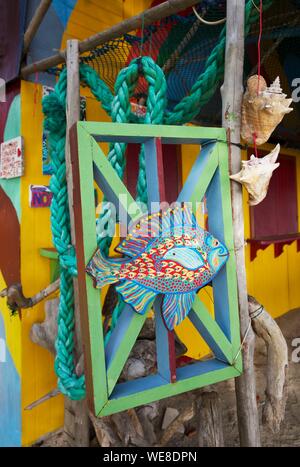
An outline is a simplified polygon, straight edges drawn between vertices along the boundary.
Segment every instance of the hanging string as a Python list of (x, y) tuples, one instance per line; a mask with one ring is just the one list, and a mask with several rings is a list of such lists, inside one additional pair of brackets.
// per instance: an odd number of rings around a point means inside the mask
[[(263, 2), (264, 1), (260, 0), (259, 13), (259, 34), (257, 47), (258, 65), (257, 67), (258, 71), (257, 91), (257, 95), (258, 97), (260, 91), (261, 71), (261, 45), (263, 29)], [(253, 140), (255, 155), (256, 159), (258, 156), (257, 141), (257, 137), (256, 133), (253, 133)], [(258, 11), (258, 7), (255, 6)]]
[(258, 12), (260, 11), (256, 4), (255, 4), (254, 0), (251, 0), (253, 5)]
[(194, 6), (192, 6), (193, 11), (195, 15), (199, 20), (201, 22), (206, 25), (213, 26), (222, 24), (226, 22), (226, 17), (219, 20), (213, 21), (208, 21), (206, 20), (199, 14)]
[(257, 142), (257, 134), (255, 133), (253, 133), (253, 140), (254, 148), (255, 156), (257, 159), (258, 155)]
[(38, 78), (39, 76), (38, 71), (35, 71), (34, 89), (33, 98), (34, 103), (33, 108), (33, 118), (35, 117), (37, 104), (38, 98), (37, 100), (38, 92)]

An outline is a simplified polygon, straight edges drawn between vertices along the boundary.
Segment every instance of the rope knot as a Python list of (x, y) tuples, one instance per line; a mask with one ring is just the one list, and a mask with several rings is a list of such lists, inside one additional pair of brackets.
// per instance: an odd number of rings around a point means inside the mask
[(78, 272), (77, 271), (77, 264), (75, 250), (73, 246), (71, 245), (70, 244), (65, 252), (59, 255), (60, 265), (62, 268), (67, 269), (70, 274), (74, 277), (76, 277)]

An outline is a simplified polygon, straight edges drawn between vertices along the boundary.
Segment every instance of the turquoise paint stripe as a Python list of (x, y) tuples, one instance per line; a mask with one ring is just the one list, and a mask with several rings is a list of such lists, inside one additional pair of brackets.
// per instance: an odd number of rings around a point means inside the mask
[(21, 392), (20, 377), (15, 367), (12, 357), (6, 344), (4, 322), (0, 311), (0, 337), (1, 343), (5, 342), (5, 353), (1, 345), (0, 360), (0, 447), (17, 447), (21, 446)]
[[(20, 94), (13, 99), (8, 114), (4, 132), (4, 141), (14, 138), (21, 135), (21, 103)], [(10, 180), (0, 179), (0, 186), (11, 200), (16, 211), (20, 223), (21, 210), (20, 197), (20, 177), (9, 179)], [(25, 163), (25, 171), (26, 169), (26, 161)]]

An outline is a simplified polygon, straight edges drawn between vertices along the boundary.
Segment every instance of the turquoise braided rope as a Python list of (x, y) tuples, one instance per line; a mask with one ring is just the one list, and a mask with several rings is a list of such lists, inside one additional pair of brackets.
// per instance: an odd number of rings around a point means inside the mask
[[(51, 210), (51, 225), (54, 244), (58, 252), (61, 269), (61, 288), (58, 318), (58, 334), (56, 342), (56, 351), (55, 369), (58, 377), (58, 386), (62, 393), (74, 400), (79, 400), (85, 397), (84, 375), (78, 377), (75, 372), (73, 352), (74, 348), (74, 305), (73, 276), (77, 275), (76, 259), (74, 250), (71, 244), (69, 211), (66, 178), (65, 153), (66, 118), (66, 101), (67, 77), (66, 70), (63, 70), (53, 93), (43, 99), (43, 109), (45, 116), (45, 127), (49, 132), (49, 141), (54, 172), (50, 184), (53, 195)], [(108, 87), (88, 65), (80, 65), (80, 80), (88, 85), (107, 113), (111, 116), (113, 121), (125, 123), (135, 120), (130, 111), (129, 99), (135, 87), (141, 69), (149, 84), (149, 90), (145, 123), (154, 123), (181, 124), (189, 122), (198, 115), (200, 109), (212, 96), (224, 73), (225, 41), (225, 27), (220, 34), (219, 42), (206, 62), (205, 69), (193, 86), (190, 93), (169, 113), (165, 112), (166, 83), (163, 73), (150, 57), (135, 59), (130, 65), (119, 73), (116, 81), (114, 98)], [(126, 145), (117, 143), (110, 147), (109, 160), (121, 178), (124, 176)], [(144, 153), (142, 147), (139, 158), (140, 166), (137, 184), (137, 200), (146, 202), (146, 183)], [(252, 24), (258, 19), (258, 13), (251, 0), (246, 4), (245, 19), (245, 32), (248, 33)], [(99, 243), (104, 252), (108, 252), (111, 240), (99, 238)], [(112, 319), (113, 328), (123, 307), (119, 304), (114, 311)], [(271, 6), (273, 0), (264, 0), (264, 10)]]
[[(77, 275), (75, 252), (71, 244), (70, 223), (67, 188), (65, 158), (66, 108), (67, 72), (65, 68), (62, 73), (53, 93), (43, 99), (43, 109), (45, 116), (45, 127), (49, 132), (49, 142), (54, 172), (50, 182), (53, 198), (51, 206), (51, 223), (53, 242), (58, 252), (61, 269), (61, 288), (58, 318), (58, 334), (56, 342), (56, 349), (55, 370), (58, 377), (58, 386), (62, 393), (71, 399), (78, 400), (85, 397), (85, 390), (84, 375), (78, 377), (75, 372), (75, 367), (73, 354), (74, 346), (74, 303), (73, 276)], [(130, 118), (130, 98), (137, 84), (140, 72), (136, 59), (127, 68), (121, 71), (115, 86), (116, 94), (114, 98), (106, 85), (88, 65), (80, 65), (80, 80), (88, 85), (97, 99), (102, 103), (102, 107), (111, 115), (113, 121), (120, 122), (128, 122)], [(149, 70), (149, 85), (150, 93), (148, 122), (152, 117), (157, 120), (157, 111), (155, 107), (155, 98), (157, 98), (157, 109), (164, 108), (166, 85), (161, 69), (148, 57), (144, 57), (141, 65)], [(125, 144), (116, 143), (111, 146), (108, 158), (119, 176), (123, 177), (125, 165)], [(162, 81), (160, 91), (155, 84), (153, 78), (153, 71), (155, 67)], [(115, 323), (122, 307), (118, 306), (112, 322)], [(104, 248), (109, 248), (110, 242), (105, 239)], [(101, 238), (99, 244), (104, 243)]]
[[(115, 98), (113, 102), (112, 113), (112, 120), (121, 123), (128, 122), (131, 116), (130, 105), (130, 99), (138, 82), (139, 75), (143, 75), (149, 84), (148, 88), (147, 111), (145, 118), (144, 123), (148, 123), (159, 124), (163, 122), (165, 108), (166, 106), (166, 95), (167, 87), (164, 74), (160, 67), (149, 57), (141, 57), (143, 58), (133, 60), (129, 66), (120, 71), (115, 84)], [(147, 191), (144, 152), (144, 148), (142, 144), (139, 159), (139, 170), (137, 184), (137, 201), (147, 204)], [(112, 148), (108, 157), (113, 166), (117, 168), (118, 175), (123, 178), (125, 163), (125, 155), (126, 145), (117, 142)], [(106, 334), (105, 339), (105, 344), (107, 343), (122, 311), (124, 304), (120, 299), (113, 311), (110, 328)], [(111, 238), (106, 236), (98, 242), (100, 249), (108, 256), (109, 249), (111, 242)], [(100, 221), (103, 225), (103, 218), (107, 219), (105, 228), (108, 228), (108, 213), (109, 205), (101, 212)], [(118, 158), (118, 164), (115, 163)]]
[[(56, 349), (55, 370), (58, 377), (58, 387), (63, 394), (74, 400), (79, 400), (85, 397), (85, 383), (84, 374), (78, 377), (75, 372), (75, 366), (73, 354), (74, 346), (74, 300), (73, 277), (77, 275), (76, 259), (74, 250), (71, 243), (70, 222), (66, 176), (65, 152), (66, 132), (66, 103), (67, 73), (65, 68), (62, 73), (53, 93), (43, 99), (43, 109), (45, 116), (45, 127), (49, 132), (49, 143), (51, 150), (51, 157), (54, 170), (49, 184), (53, 195), (51, 206), (51, 225), (53, 242), (58, 252), (61, 271), (60, 278), (60, 301), (58, 315), (58, 333), (55, 345)], [(94, 70), (84, 64), (80, 69), (80, 76), (82, 81), (88, 84), (106, 111), (110, 111), (113, 97), (109, 89), (98, 76)]]
[[(161, 124), (163, 123), (165, 111), (167, 103), (166, 97), (167, 89), (167, 85), (164, 73), (158, 65), (156, 65), (154, 61), (148, 57), (142, 57), (142, 63), (145, 77), (149, 83), (147, 102), (147, 112), (145, 118), (144, 123), (149, 124)], [(145, 204), (147, 203), (147, 194), (146, 171), (145, 166), (144, 145), (141, 145), (141, 148), (139, 156), (139, 171), (136, 189), (138, 202)]]
[[(131, 65), (121, 70), (117, 78), (115, 85), (115, 96), (112, 102), (111, 111), (111, 117), (113, 122), (121, 123), (125, 123), (129, 122), (131, 112), (130, 101), (129, 102), (130, 97), (133, 93), (137, 83), (138, 77), (138, 66), (132, 62)], [(108, 155), (108, 159), (120, 178), (123, 179), (125, 167), (125, 159), (126, 143), (118, 143), (110, 144), (110, 150)], [(100, 221), (103, 227), (103, 235), (100, 234), (98, 241), (98, 245), (103, 254), (108, 255), (111, 242), (111, 237), (106, 234), (109, 227), (110, 216), (108, 216), (109, 205), (105, 204), (100, 215)], [(106, 222), (103, 222), (104, 218)]]

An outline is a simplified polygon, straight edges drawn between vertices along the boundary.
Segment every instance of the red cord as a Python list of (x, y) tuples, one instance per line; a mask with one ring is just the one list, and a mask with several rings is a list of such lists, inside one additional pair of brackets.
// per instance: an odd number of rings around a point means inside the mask
[(33, 109), (33, 117), (35, 117), (37, 103), (38, 89), (38, 75), (39, 77), (38, 71), (35, 71), (34, 91), (34, 95), (33, 98), (34, 102)]
[(254, 145), (255, 157), (258, 158), (257, 142), (257, 134), (255, 133), (253, 133), (253, 141)]
[[(261, 44), (263, 29), (263, 0), (260, 0), (260, 7), (259, 24), (259, 28), (258, 47), (257, 45), (258, 51), (258, 78), (257, 91), (257, 95), (259, 95), (260, 88), (261, 68)], [(253, 135), (253, 139), (255, 155), (256, 159), (258, 157), (257, 142), (257, 135), (254, 131)]]
[(257, 92), (257, 96), (259, 93), (260, 82), (261, 72), (261, 43), (263, 28), (263, 2), (264, 1), (260, 0), (260, 29), (258, 41), (258, 79)]

